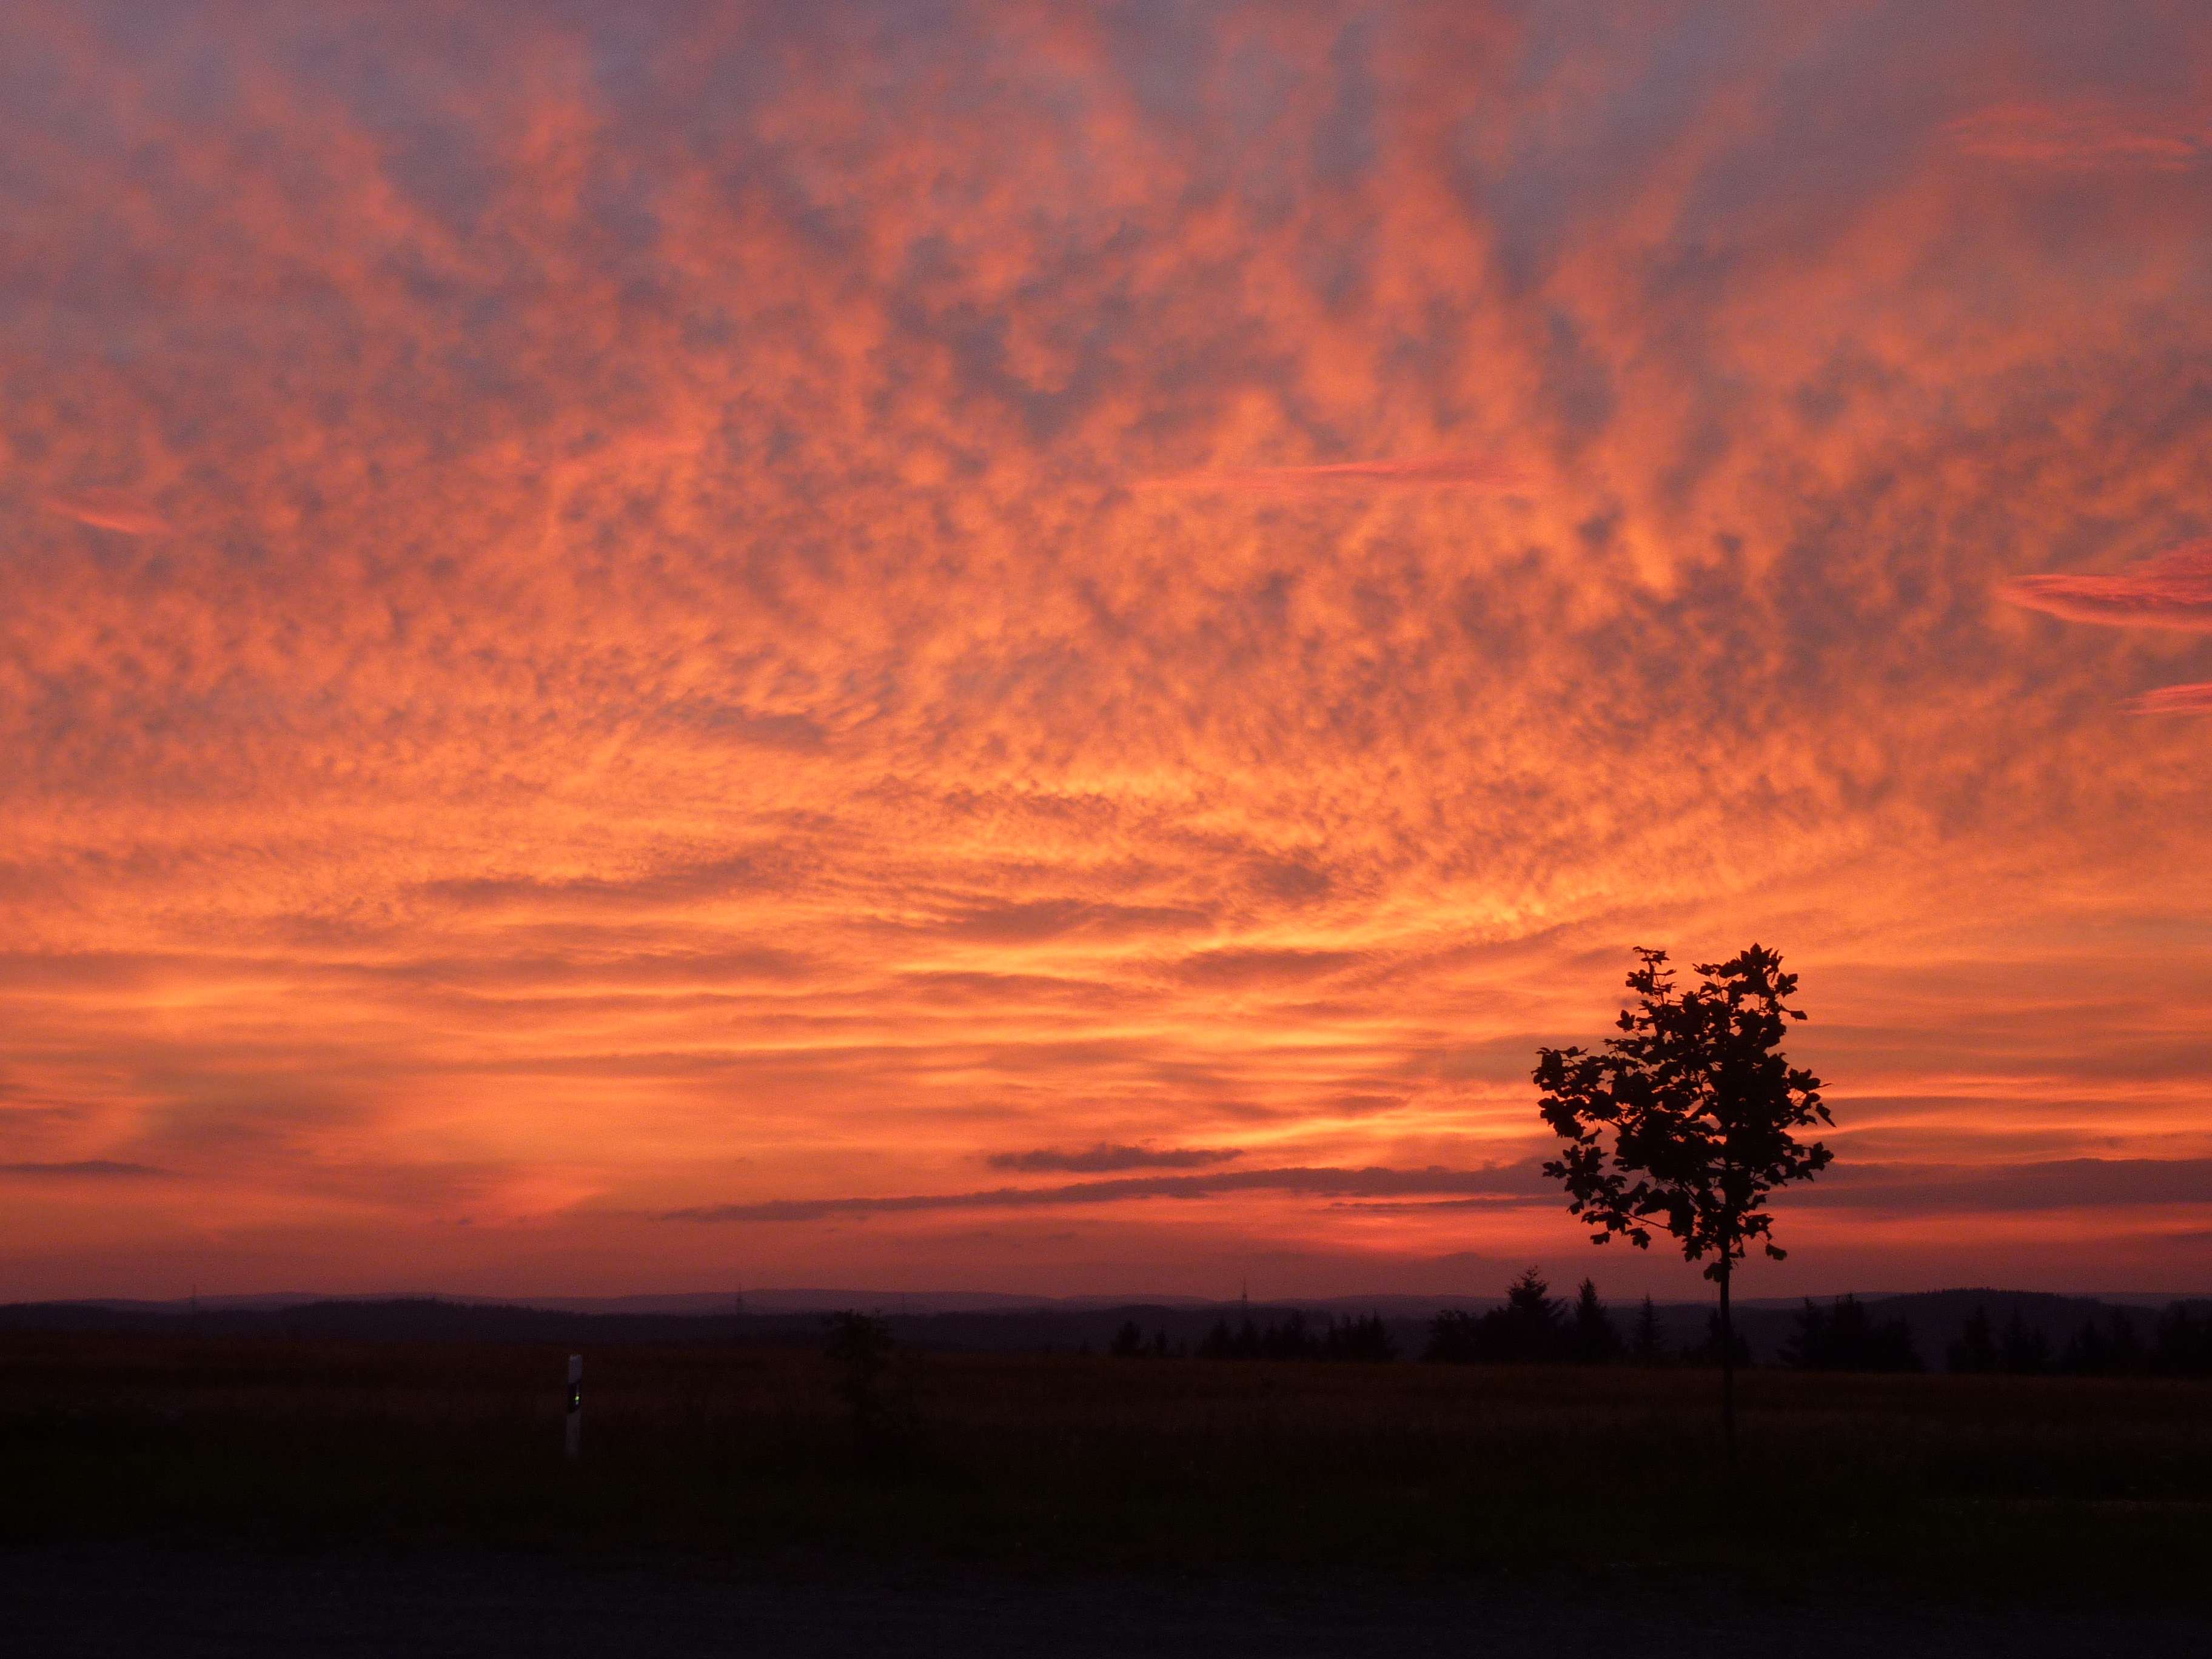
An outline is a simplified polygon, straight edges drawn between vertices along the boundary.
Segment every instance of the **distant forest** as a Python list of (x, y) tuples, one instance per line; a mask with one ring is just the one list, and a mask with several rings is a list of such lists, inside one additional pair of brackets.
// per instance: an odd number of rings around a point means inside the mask
[[(1501, 1304), (1484, 1312), (1444, 1310), (1430, 1320), (1419, 1359), (1442, 1364), (1717, 1364), (1721, 1339), (1717, 1315), (1696, 1340), (1669, 1342), (1655, 1303), (1647, 1296), (1623, 1326), (1587, 1278), (1572, 1300), (1555, 1299), (1540, 1273), (1533, 1268), (1512, 1282)], [(2212, 1376), (2212, 1307), (2177, 1301), (2148, 1317), (2124, 1307), (2097, 1306), (2060, 1340), (2015, 1304), (2000, 1324), (1985, 1304), (1974, 1305), (1939, 1357), (1944, 1369), (1969, 1375)], [(1109, 1351), (1123, 1358), (1179, 1356), (1188, 1352), (1204, 1358), (1387, 1361), (1400, 1357), (1400, 1345), (1380, 1315), (1313, 1319), (1297, 1310), (1261, 1322), (1247, 1313), (1237, 1323), (1222, 1315), (1195, 1346), (1172, 1344), (1164, 1328), (1147, 1334), (1133, 1317), (1123, 1321)], [(1910, 1320), (1872, 1310), (1851, 1294), (1825, 1301), (1804, 1300), (1774, 1360), (1788, 1369), (1841, 1372), (1917, 1372), (1932, 1369)], [(1753, 1364), (1748, 1344), (1738, 1336), (1738, 1364)]]
[[(1516, 1279), (1496, 1305), (1443, 1309), (1402, 1296), (1310, 1305), (1122, 1304), (875, 1313), (892, 1340), (913, 1350), (1096, 1353), (1133, 1360), (1178, 1358), (1480, 1364), (1561, 1364), (1674, 1367), (1718, 1364), (1718, 1331), (1709, 1306), (1695, 1303), (1608, 1304), (1589, 1279), (1571, 1297), (1556, 1297), (1534, 1269)], [(1737, 1305), (1738, 1362), (1808, 1370), (2203, 1377), (2212, 1374), (2212, 1301), (2191, 1298), (2160, 1307), (2036, 1292), (1960, 1291)], [(179, 1304), (22, 1304), (0, 1305), (0, 1331), (111, 1332), (318, 1340), (528, 1342), (573, 1346), (716, 1341), (811, 1347), (822, 1342), (825, 1310), (727, 1311), (596, 1311), (415, 1297), (199, 1308)]]

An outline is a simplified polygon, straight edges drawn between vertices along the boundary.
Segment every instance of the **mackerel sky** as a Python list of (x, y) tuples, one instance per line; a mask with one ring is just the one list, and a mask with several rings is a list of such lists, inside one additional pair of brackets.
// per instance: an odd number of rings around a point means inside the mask
[(2212, 14), (2192, 3), (227, 3), (15, 0), (0, 21), (0, 1295), (416, 1288), (550, 1292), (839, 1284), (1060, 1291), (1487, 1291), (1528, 1261), (1620, 1290), (1694, 1291), (1692, 1269), (1589, 1245), (1538, 1179), (1534, 1048), (1603, 1036), (1638, 944), (1703, 962), (1759, 940), (1804, 975), (1794, 1056), (1828, 1079), (1838, 1166), (1778, 1212), (1789, 1262), (1749, 1269), (1746, 1294), (1982, 1283), (2154, 1291), (2212, 1288)]

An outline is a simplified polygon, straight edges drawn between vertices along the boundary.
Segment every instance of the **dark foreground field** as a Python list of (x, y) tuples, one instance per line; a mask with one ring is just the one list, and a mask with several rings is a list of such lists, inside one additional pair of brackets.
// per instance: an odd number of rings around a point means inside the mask
[(1784, 1652), (2100, 1652), (2113, 1641), (2195, 1647), (2212, 1604), (2212, 1392), (2200, 1383), (1756, 1373), (1745, 1379), (1741, 1471), (1723, 1467), (1709, 1373), (928, 1355), (915, 1362), (911, 1424), (860, 1442), (827, 1361), (811, 1352), (714, 1346), (611, 1347), (589, 1355), (586, 1457), (573, 1468), (560, 1458), (562, 1350), (529, 1346), (16, 1335), (0, 1348), (0, 1583), (8, 1624), (46, 1651), (105, 1651), (138, 1632), (155, 1651), (680, 1652), (1110, 1652), (1560, 1651), (1618, 1645), (1646, 1655), (1754, 1645)]

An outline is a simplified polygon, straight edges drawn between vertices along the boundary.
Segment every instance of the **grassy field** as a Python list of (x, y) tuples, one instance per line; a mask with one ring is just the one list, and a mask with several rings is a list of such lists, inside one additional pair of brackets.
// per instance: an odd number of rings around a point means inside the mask
[(2028, 1597), (2091, 1605), (2178, 1607), (2212, 1599), (2212, 1389), (2199, 1382), (1753, 1373), (1742, 1380), (1743, 1459), (1732, 1477), (1723, 1462), (1710, 1372), (936, 1355), (910, 1358), (915, 1432), (890, 1447), (860, 1445), (829, 1362), (814, 1352), (710, 1345), (609, 1347), (589, 1354), (585, 1457), (573, 1467), (561, 1458), (562, 1350), (526, 1346), (15, 1335), (0, 1346), (0, 1540), (15, 1546), (150, 1541), (324, 1547), (444, 1545), (773, 1559), (854, 1556), (1045, 1570), (1344, 1570), (1421, 1577), (1538, 1573), (1573, 1577), (1717, 1571), (1754, 1588), (1875, 1583), (1936, 1598)]

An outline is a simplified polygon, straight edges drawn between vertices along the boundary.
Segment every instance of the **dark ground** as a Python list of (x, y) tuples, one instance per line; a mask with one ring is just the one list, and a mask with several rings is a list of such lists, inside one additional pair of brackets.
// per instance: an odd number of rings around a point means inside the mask
[(404, 1656), (424, 1659), (516, 1654), (553, 1659), (646, 1659), (649, 1656), (1036, 1655), (1231, 1658), (1381, 1654), (1528, 1656), (1616, 1652), (1657, 1659), (1736, 1654), (1797, 1659), (2044, 1659), (2120, 1654), (2191, 1655), (2212, 1646), (2212, 1625), (2187, 1615), (1972, 1609), (1815, 1596), (1777, 1601), (1680, 1578), (1574, 1586), (1320, 1584), (1243, 1575), (1182, 1583), (1170, 1578), (809, 1568), (795, 1571), (567, 1563), (536, 1557), (469, 1553), (278, 1555), (248, 1551), (82, 1547), (0, 1553), (0, 1613), (10, 1651), (61, 1658), (123, 1656)]
[(588, 1354), (586, 1457), (561, 1459), (562, 1350), (542, 1346), (14, 1334), (0, 1348), (0, 1649), (28, 1654), (1259, 1654), (2008, 1655), (2212, 1652), (2212, 1388), (2183, 1381), (1753, 1373), (1743, 1379), (1744, 1460), (1733, 1477), (1721, 1455), (1711, 1372), (930, 1354), (894, 1367), (890, 1437), (862, 1441), (820, 1352), (711, 1343), (616, 1347)]

